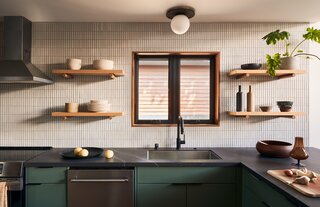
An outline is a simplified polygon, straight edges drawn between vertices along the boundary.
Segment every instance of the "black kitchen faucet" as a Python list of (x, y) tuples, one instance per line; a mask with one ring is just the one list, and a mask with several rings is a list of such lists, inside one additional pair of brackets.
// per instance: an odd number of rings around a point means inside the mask
[[(177, 132), (176, 147), (177, 150), (181, 149), (181, 144), (185, 144), (185, 140), (184, 125), (184, 121), (182, 117), (180, 115), (178, 118), (177, 128)], [(181, 134), (182, 136), (183, 139), (180, 138)]]

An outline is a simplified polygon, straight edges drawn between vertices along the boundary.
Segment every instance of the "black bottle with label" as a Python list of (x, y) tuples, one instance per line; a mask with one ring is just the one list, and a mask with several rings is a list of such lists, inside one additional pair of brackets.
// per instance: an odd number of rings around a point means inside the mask
[(241, 85), (239, 85), (239, 90), (236, 94), (236, 111), (238, 112), (242, 111), (242, 95), (243, 97), (241, 90)]

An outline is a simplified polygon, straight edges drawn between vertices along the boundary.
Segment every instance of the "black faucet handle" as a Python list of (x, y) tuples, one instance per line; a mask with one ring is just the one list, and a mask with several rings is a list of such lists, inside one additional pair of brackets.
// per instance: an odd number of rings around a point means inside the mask
[(183, 132), (182, 137), (183, 135), (183, 139), (180, 140), (181, 145), (182, 144), (185, 144), (186, 143), (185, 140), (185, 134)]

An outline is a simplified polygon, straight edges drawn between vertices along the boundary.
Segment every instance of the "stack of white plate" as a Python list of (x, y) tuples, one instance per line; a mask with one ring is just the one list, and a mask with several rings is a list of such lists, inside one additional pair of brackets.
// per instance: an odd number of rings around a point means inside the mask
[(110, 105), (108, 101), (109, 100), (91, 100), (89, 104), (87, 106), (88, 111), (95, 112), (106, 112), (110, 111)]

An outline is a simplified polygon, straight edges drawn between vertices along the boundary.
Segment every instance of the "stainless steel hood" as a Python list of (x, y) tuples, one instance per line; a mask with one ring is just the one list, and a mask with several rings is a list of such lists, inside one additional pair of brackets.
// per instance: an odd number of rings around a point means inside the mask
[(31, 63), (31, 59), (32, 23), (27, 19), (21, 16), (5, 16), (4, 19), (4, 53), (5, 57), (3, 61), (0, 61), (0, 83), (44, 83), (48, 84), (53, 82), (50, 78), (43, 73)]

